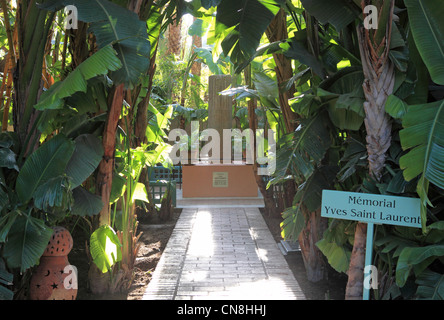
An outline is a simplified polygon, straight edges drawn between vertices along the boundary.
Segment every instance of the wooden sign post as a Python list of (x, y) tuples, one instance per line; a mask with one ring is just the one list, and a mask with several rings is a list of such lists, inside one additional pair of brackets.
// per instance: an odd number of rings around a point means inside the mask
[[(374, 224), (386, 224), (421, 228), (420, 207), (420, 199), (395, 196), (361, 193), (330, 190), (323, 190), (322, 195), (321, 217), (353, 220), (367, 223), (367, 231), (365, 261), (365, 267), (372, 265), (372, 254), (373, 242)], [(370, 288), (364, 284), (363, 300), (369, 300), (370, 292)], [(369, 271), (367, 267), (364, 270), (364, 279), (369, 275)]]

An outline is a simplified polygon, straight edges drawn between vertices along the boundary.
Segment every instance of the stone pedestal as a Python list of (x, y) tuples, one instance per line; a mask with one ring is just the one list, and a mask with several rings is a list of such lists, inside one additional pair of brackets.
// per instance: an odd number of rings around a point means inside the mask
[(258, 190), (253, 171), (252, 165), (240, 164), (202, 164), (198, 165), (188, 165), (182, 167), (183, 189), (183, 198), (204, 198), (227, 197), (258, 197)]

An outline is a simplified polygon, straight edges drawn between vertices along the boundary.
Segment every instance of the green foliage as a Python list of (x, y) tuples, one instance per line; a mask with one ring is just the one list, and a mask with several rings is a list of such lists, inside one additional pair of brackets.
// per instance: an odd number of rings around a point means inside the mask
[(9, 213), (16, 216), (13, 224), (10, 228), (8, 234), (8, 238), (3, 247), (3, 256), (9, 268), (19, 268), (21, 273), (29, 268), (37, 264), (47, 245), (49, 240), (53, 233), (53, 230), (47, 226), (45, 224), (42, 220), (20, 211), (16, 211)]
[(285, 51), (284, 55), (289, 58), (296, 60), (305, 65), (309, 67), (318, 75), (322, 78), (324, 78), (325, 74), (323, 66), (321, 62), (318, 58), (311, 54), (305, 46), (303, 42), (298, 40), (297, 38), (292, 38), (288, 42), (281, 44), (281, 48)]
[(426, 270), (420, 274), (415, 282), (418, 286), (416, 293), (419, 299), (434, 300), (444, 300), (444, 275), (430, 270)]
[(260, 0), (246, 1), (227, 0), (221, 1), (217, 8), (216, 21), (217, 19), (216, 33), (223, 39), (221, 44), (225, 55), (229, 55), (231, 60), (235, 65), (240, 64), (248, 60), (255, 52), (266, 29), (285, 1)]
[(13, 298), (13, 291), (8, 288), (7, 286), (11, 286), (12, 284), (13, 278), (13, 274), (9, 273), (6, 269), (5, 265), (2, 259), (0, 259), (0, 300), (12, 300)]
[(442, 17), (444, 13), (444, 8), (439, 1), (427, 0), (418, 1), (412, 0), (404, 0), (405, 4), (407, 8), (413, 36), (419, 52), (430, 73), (432, 80), (438, 84), (444, 85), (444, 23), (442, 23)]
[(278, 143), (279, 147), (277, 154), (276, 170), (270, 184), (281, 182), (286, 179), (288, 172), (298, 177), (298, 181), (303, 181), (308, 179), (313, 173), (316, 167), (324, 157), (331, 143), (330, 133), (327, 126), (328, 124), (326, 112), (320, 112), (312, 118), (303, 121), (296, 131), (285, 136)]
[(427, 280), (436, 279), (437, 273), (432, 270), (438, 267), (440, 259), (444, 254), (443, 239), (444, 241), (443, 222), (439, 221), (428, 226), (428, 234), (423, 234), (415, 229), (403, 227), (395, 227), (391, 233), (379, 238), (375, 242), (377, 251), (384, 260), (390, 259), (389, 264), (394, 266), (394, 270), (390, 271), (394, 273), (396, 281), (394, 285), (401, 288), (407, 285), (413, 270), (417, 283), (416, 294), (419, 298), (432, 298), (428, 294), (431, 289), (439, 291), (440, 284), (439, 280), (433, 284)]
[[(397, 227), (378, 227), (375, 240), (376, 261), (391, 285), (380, 296), (394, 298), (415, 296), (420, 299), (440, 299), (444, 298), (443, 281), (444, 231), (442, 217), (444, 178), (444, 143), (442, 85), (444, 85), (444, 41), (443, 6), (435, 0), (412, 0), (396, 1), (398, 19), (393, 23), (389, 58), (396, 68), (395, 90), (386, 103), (386, 111), (393, 119), (392, 144), (388, 152), (383, 179), (378, 183), (367, 179), (367, 153), (365, 137), (362, 84), (364, 80), (355, 30), (362, 18), (362, 9), (358, 0), (245, 1), (211, 0), (184, 2), (163, 0), (143, 9), (141, 22), (136, 14), (125, 9), (126, 1), (86, 0), (46, 0), (38, 7), (55, 12), (72, 3), (78, 8), (80, 20), (88, 24), (97, 41), (98, 50), (59, 82), (41, 94), (39, 102), (35, 103), (37, 85), (23, 84), (31, 93), (29, 103), (42, 112), (33, 126), (43, 133), (39, 140), (44, 143), (27, 156), (22, 157), (35, 138), (31, 135), (20, 145), (14, 134), (0, 134), (0, 243), (7, 268), (18, 268), (23, 272), (36, 264), (53, 231), (48, 227), (68, 214), (89, 217), (98, 213), (103, 206), (102, 199), (81, 184), (93, 174), (103, 156), (100, 138), (108, 104), (108, 92), (111, 85), (123, 83), (127, 89), (133, 89), (130, 115), (148, 94), (152, 98), (148, 111), (147, 145), (132, 147), (131, 133), (121, 130), (110, 203), (116, 210), (118, 201), (123, 210), (111, 226), (102, 226), (91, 235), (91, 254), (95, 263), (103, 273), (111, 270), (134, 255), (136, 223), (132, 212), (135, 201), (149, 202), (149, 194), (139, 178), (143, 167), (169, 163), (168, 153), (171, 148), (165, 141), (171, 118), (176, 116), (185, 121), (207, 117), (204, 100), (186, 90), (189, 81), (204, 86), (200, 79), (191, 77), (189, 70), (194, 61), (206, 64), (212, 74), (239, 72), (251, 64), (253, 71), (253, 87), (235, 86), (223, 93), (237, 97), (235, 113), (243, 129), (248, 127), (246, 99), (256, 98), (261, 104), (256, 110), (259, 127), (276, 129), (278, 139), (277, 167), (268, 187), (291, 180), (296, 183), (297, 191), (292, 203), (283, 210), (282, 235), (288, 239), (297, 239), (310, 213), (319, 209), (322, 189), (333, 189), (421, 197), (423, 230)], [(165, 56), (160, 39), (176, 11), (179, 17), (187, 10), (200, 18), (190, 27), (189, 35), (202, 35), (210, 27), (209, 46), (194, 49), (188, 62)], [(347, 272), (352, 248), (354, 222), (330, 219), (328, 228), (317, 246), (337, 272)], [(45, 44), (40, 38), (31, 39), (29, 31), (34, 27), (50, 29), (53, 15), (31, 13), (28, 20), (38, 21), (35, 25), (26, 26), (22, 45), (40, 53), (27, 56), (33, 64), (43, 55)], [(271, 44), (265, 42), (264, 31), (281, 8), (286, 9), (288, 38)], [(297, 130), (284, 135), (281, 96), (292, 88), (297, 90), (289, 102), (297, 120)], [(292, 60), (294, 76), (278, 85), (275, 74), (277, 65), (271, 56), (277, 52)], [(13, 279), (4, 269), (0, 258), (0, 297), (11, 298), (11, 292), (5, 286)], [(151, 93), (147, 73), (150, 61), (158, 49), (157, 69)], [(58, 76), (60, 61), (51, 62), (47, 56), (46, 63), (53, 76)], [(388, 17), (389, 1), (382, 1), (381, 27)], [(381, 28), (373, 34), (376, 43), (385, 36), (385, 28)], [(24, 64), (23, 71), (31, 78), (33, 66)], [(0, 28), (0, 42), (6, 44), (5, 28)], [(24, 119), (32, 119), (28, 108)], [(406, 294), (410, 286), (416, 286), (411, 294)], [(60, 42), (61, 27), (56, 37)], [(29, 129), (23, 126), (20, 133)]]
[(100, 196), (93, 194), (84, 188), (82, 187), (78, 187), (72, 190), (72, 195), (74, 203), (71, 208), (70, 215), (90, 217), (98, 214), (103, 206), (103, 203)]
[[(170, 145), (165, 142), (166, 134), (164, 130), (168, 129), (174, 106), (169, 105), (163, 114), (151, 104), (148, 109), (151, 115), (146, 134), (150, 144), (134, 148), (131, 147), (131, 134), (121, 134), (119, 148), (115, 151), (116, 163), (109, 205), (114, 204), (114, 214), (110, 225), (104, 225), (94, 231), (90, 239), (90, 249), (93, 261), (99, 269), (104, 273), (119, 269), (122, 266), (115, 263), (125, 264), (127, 269), (131, 269), (137, 254), (137, 222), (135, 212), (135, 201), (149, 202), (149, 196), (144, 182), (140, 180), (142, 170), (148, 166), (153, 166), (162, 163), (168, 166)], [(118, 201), (122, 210), (117, 214), (117, 205)]]
[[(77, 208), (70, 213), (84, 215), (94, 215), (98, 213), (104, 204), (100, 201), (93, 202), (88, 198), (90, 204), (86, 213), (76, 209), (84, 206), (85, 196), (78, 197), (79, 191), (83, 196), (86, 191), (80, 185), (97, 167), (104, 152), (94, 136), (83, 135), (74, 140), (68, 139), (63, 134), (58, 134), (43, 144), (32, 153), (18, 170), (18, 175), (9, 169), (5, 178), (3, 168), (0, 167), (0, 173), (2, 177), (0, 185), (0, 241), (3, 245), (3, 256), (9, 268), (19, 268), (23, 272), (38, 263), (41, 255), (45, 249), (52, 231), (40, 217), (44, 215), (50, 224), (64, 216), (72, 208)], [(1, 137), (2, 145), (13, 148), (13, 140), (10, 135), (3, 133)]]
[(408, 111), (403, 118), (402, 122), (404, 129), (400, 131), (400, 136), (403, 149), (410, 151), (400, 158), (400, 165), (403, 170), (405, 179), (408, 181), (420, 175), (417, 187), (417, 191), (421, 199), (422, 204), (421, 216), (424, 230), (427, 217), (426, 208), (427, 204), (431, 204), (428, 198), (429, 181), (440, 188), (444, 188), (444, 168), (442, 159), (444, 158), (444, 100), (422, 105), (409, 106)]
[(45, 183), (49, 180), (63, 174), (75, 148), (74, 142), (61, 135), (57, 135), (52, 139), (45, 143), (27, 158), (17, 177), (16, 190), (19, 200), (23, 203), (25, 203), (31, 199), (39, 186)]
[(104, 273), (110, 271), (112, 267), (118, 262), (122, 260), (121, 246), (122, 246), (116, 233), (110, 226), (106, 225), (102, 225), (91, 234), (90, 243), (90, 251), (93, 261), (98, 268)]
[[(297, 192), (293, 200), (293, 206), (286, 209), (282, 215), (283, 220), (281, 223), (281, 234), (284, 239), (290, 239), (297, 240), (306, 223), (307, 217), (306, 218), (307, 212), (314, 212), (318, 210), (321, 204), (322, 198), (322, 190), (332, 188), (332, 181), (334, 181), (339, 167), (333, 166), (321, 166), (315, 170), (306, 181), (300, 184)], [(274, 184), (273, 180), (271, 180), (269, 184)]]
[(99, 48), (104, 48), (110, 45), (114, 47), (121, 62), (122, 67), (111, 71), (110, 76), (114, 83), (124, 83), (126, 88), (131, 89), (138, 85), (141, 79), (145, 74), (148, 69), (151, 48), (146, 29), (146, 23), (139, 20), (136, 14), (120, 6), (106, 0), (52, 0), (41, 3), (40, 8), (53, 11), (61, 9), (67, 5), (75, 5), (78, 11), (78, 19), (89, 24), (90, 31), (94, 33)]
[(396, 282), (401, 288), (406, 283), (407, 279), (412, 268), (417, 276), (422, 273), (429, 264), (437, 257), (444, 255), (444, 245), (439, 244), (422, 247), (407, 247), (402, 250), (400, 254), (397, 262), (396, 271)]
[(361, 69), (356, 67), (348, 67), (342, 69), (329, 78), (320, 83), (317, 94), (324, 101), (328, 104), (328, 109), (330, 117), (335, 126), (342, 130), (349, 130), (356, 131), (360, 129), (363, 123), (364, 115), (363, 104), (365, 100), (361, 84), (364, 79)]
[(66, 167), (66, 174), (71, 177), (71, 182), (73, 190), (79, 186), (92, 174), (99, 164), (103, 155), (103, 147), (100, 139), (92, 134), (82, 134), (74, 139), (75, 147), (74, 151)]
[(301, 0), (303, 6), (308, 12), (319, 20), (323, 24), (329, 23), (333, 25), (336, 30), (340, 31), (350, 24), (359, 16), (360, 12), (359, 8), (350, 1), (340, 0)]
[(351, 221), (334, 219), (330, 220), (328, 229), (326, 230), (322, 239), (315, 244), (327, 258), (329, 263), (336, 271), (346, 273), (349, 266), (352, 247), (353, 235), (353, 228), (349, 227), (355, 224)]
[(64, 107), (64, 98), (69, 98), (77, 92), (87, 92), (88, 80), (99, 75), (105, 75), (111, 71), (115, 71), (122, 67), (121, 61), (117, 58), (117, 53), (110, 44), (101, 49), (82, 63), (73, 71), (63, 81), (55, 83), (51, 88), (43, 93), (39, 101), (35, 107), (37, 110), (58, 109)]

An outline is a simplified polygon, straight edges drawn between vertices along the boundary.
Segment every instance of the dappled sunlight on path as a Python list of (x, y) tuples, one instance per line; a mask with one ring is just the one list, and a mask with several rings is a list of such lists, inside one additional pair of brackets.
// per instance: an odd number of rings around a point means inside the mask
[(218, 300), (223, 299), (244, 300), (301, 299), (305, 298), (286, 261), (282, 255), (265, 222), (257, 208), (206, 208), (188, 208), (184, 209), (144, 296), (143, 299), (193, 300), (210, 299)]

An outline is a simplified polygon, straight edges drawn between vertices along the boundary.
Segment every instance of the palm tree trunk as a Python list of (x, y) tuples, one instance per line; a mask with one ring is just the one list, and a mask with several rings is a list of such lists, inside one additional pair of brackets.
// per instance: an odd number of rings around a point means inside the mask
[[(288, 91), (284, 92), (279, 91), (279, 102), (283, 117), (286, 131), (288, 133), (294, 131), (297, 126), (297, 114), (293, 112), (289, 104), (289, 99), (293, 98), (296, 91), (295, 87), (293, 84)], [(281, 9), (280, 10), (273, 19), (266, 30), (266, 35), (270, 43), (273, 42), (280, 41), (288, 39), (286, 16), (285, 10)], [(287, 58), (282, 54), (272, 54), (276, 65), (275, 69), (278, 86), (293, 77), (293, 70), (291, 60)], [(293, 181), (289, 181), (285, 182), (283, 195), (280, 206), (285, 207), (290, 206), (296, 193), (296, 187)]]
[[(273, 19), (266, 31), (267, 36), (269, 43), (288, 39), (288, 36), (285, 11), (282, 8)], [(296, 90), (293, 84), (288, 92), (279, 92), (279, 100), (284, 120), (287, 133), (295, 131), (297, 115), (291, 110), (288, 100), (293, 97)], [(276, 66), (275, 70), (278, 83), (279, 85), (293, 77), (293, 71), (291, 61), (282, 54), (273, 54), (273, 56)]]
[(345, 299), (348, 300), (361, 300), (363, 293), (364, 267), (366, 244), (367, 224), (363, 223), (357, 223), (355, 233), (354, 243), (349, 267), (348, 276), (348, 280), (346, 288)]
[(307, 279), (314, 283), (318, 282), (324, 279), (325, 273), (325, 265), (324, 256), (316, 245), (317, 242), (322, 239), (324, 232), (327, 228), (327, 219), (321, 217), (320, 207), (318, 210), (312, 212), (308, 211), (306, 207), (302, 205), (302, 211), (305, 217), (306, 225), (301, 232), (298, 238), (298, 240), (301, 250), (301, 256), (302, 256), (306, 272)]
[[(253, 153), (253, 171), (256, 182), (260, 191), (263, 196), (264, 200), (266, 214), (270, 216), (275, 216), (281, 212), (277, 212), (277, 208), (274, 199), (273, 188), (267, 189), (266, 184), (261, 175), (258, 174), (258, 168), (256, 160), (256, 135), (254, 135), (254, 139), (253, 144), (254, 148)], [(253, 98), (248, 101), (248, 114), (249, 128), (254, 132), (256, 132), (257, 126), (257, 122), (255, 109), (257, 108), (257, 100)], [(248, 67), (244, 69), (245, 84), (252, 89), (251, 68), (251, 64)]]
[[(363, 86), (365, 97), (364, 108), (366, 116), (365, 120), (367, 148), (369, 160), (369, 173), (371, 178), (377, 181), (381, 179), (386, 158), (385, 154), (391, 144), (391, 123), (390, 118), (385, 111), (385, 102), (393, 90), (395, 78), (394, 65), (389, 59), (389, 54), (394, 4), (394, 0), (386, 0), (378, 7), (379, 17), (378, 29), (371, 31), (358, 26), (358, 38), (365, 80)], [(372, 248), (365, 248), (367, 232), (367, 226), (363, 223), (358, 223), (356, 227), (354, 243), (348, 274), (348, 281), (346, 289), (346, 299), (362, 299), (362, 286), (364, 278), (365, 250), (372, 250)], [(370, 0), (362, 1), (363, 6), (371, 4)]]
[(168, 26), (168, 52), (169, 54), (180, 55), (181, 43), (181, 23), (180, 18), (178, 18), (176, 13), (176, 21)]
[[(191, 71), (192, 74), (199, 77), (201, 76), (201, 71), (202, 65), (200, 62), (196, 61), (195, 61), (192, 66)], [(200, 36), (196, 35), (195, 34), (192, 38), (192, 42), (194, 47), (198, 48), (202, 47), (202, 39)], [(193, 81), (192, 83), (195, 84), (197, 83)], [(194, 22), (196, 19), (198, 18), (194, 18)]]

